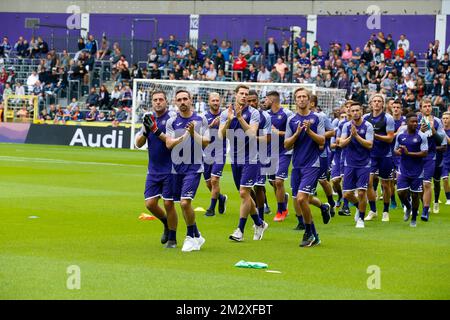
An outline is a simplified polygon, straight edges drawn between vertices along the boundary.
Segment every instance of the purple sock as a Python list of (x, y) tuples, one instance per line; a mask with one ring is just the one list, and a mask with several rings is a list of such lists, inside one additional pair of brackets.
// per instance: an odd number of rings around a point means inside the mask
[(211, 201), (209, 209), (214, 210), (215, 210), (216, 205), (217, 203), (217, 199), (211, 199)]
[(168, 240), (171, 240), (176, 241), (176, 231), (170, 230), (169, 231), (168, 236)]
[(376, 202), (374, 201), (369, 201), (370, 210), (374, 212), (376, 212)]
[(195, 225), (190, 225), (192, 226), (187, 226), (187, 236), (189, 236), (193, 238), (194, 238), (195, 230)]
[(424, 206), (423, 208), (422, 215), (428, 215), (429, 209), (429, 207), (428, 206)]
[(385, 203), (384, 201), (384, 207), (383, 212), (389, 212), (389, 209), (390, 203)]
[(317, 237), (317, 234), (314, 223), (312, 221), (311, 226), (311, 231), (314, 236)]
[(285, 211), (286, 209), (286, 203), (284, 202), (280, 203), (278, 203), (278, 212), (280, 212), (280, 213)]
[(200, 238), (200, 234), (198, 229), (196, 223), (194, 223), (194, 236), (198, 238), (199, 236)]
[(262, 221), (259, 216), (259, 215), (255, 213), (251, 215), (251, 217), (253, 220), (256, 226), (260, 226), (262, 225)]
[(347, 199), (345, 197), (344, 199), (343, 203), (344, 201), (343, 208), (349, 209), (348, 208), (348, 204), (349, 204)]
[(264, 221), (264, 207), (260, 208), (258, 208), (258, 214), (261, 220)]
[(298, 222), (303, 224), (304, 223), (303, 218), (303, 216), (299, 215), (301, 216), (296, 216), (298, 220)]
[(365, 214), (364, 210), (362, 213), (361, 210), (359, 214), (360, 218), (360, 219), (364, 220)]
[(245, 225), (247, 221), (247, 218), (240, 218), (239, 222), (239, 226), (238, 226), (242, 233), (244, 233)]
[(450, 192), (446, 192), (445, 195), (446, 193), (446, 199), (449, 200), (450, 200)]
[(312, 231), (311, 224), (305, 224), (305, 233), (309, 235), (313, 232)]

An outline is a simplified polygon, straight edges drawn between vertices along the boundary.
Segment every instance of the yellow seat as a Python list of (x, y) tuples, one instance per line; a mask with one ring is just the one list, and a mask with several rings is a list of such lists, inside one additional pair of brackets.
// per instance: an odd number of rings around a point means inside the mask
[(14, 110), (7, 110), (5, 114), (5, 122), (9, 121), (7, 120), (10, 119), (13, 121), (14, 119)]

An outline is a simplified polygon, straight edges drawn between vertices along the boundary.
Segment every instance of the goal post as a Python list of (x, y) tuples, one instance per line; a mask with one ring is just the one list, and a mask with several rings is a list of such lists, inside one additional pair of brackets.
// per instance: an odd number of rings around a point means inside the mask
[(264, 99), (267, 93), (271, 91), (277, 91), (280, 95), (280, 101), (282, 106), (286, 108), (294, 109), (293, 93), (298, 87), (303, 87), (309, 90), (318, 97), (318, 104), (326, 114), (330, 114), (340, 101), (345, 98), (346, 90), (322, 88), (312, 84), (288, 83), (266, 83), (244, 82), (223, 82), (211, 81), (167, 80), (145, 79), (134, 79), (133, 86), (132, 122), (130, 140), (130, 148), (134, 149), (134, 143), (135, 135), (141, 126), (143, 114), (151, 109), (151, 93), (156, 90), (161, 90), (166, 93), (169, 110), (176, 111), (174, 97), (177, 90), (184, 89), (190, 92), (193, 98), (193, 105), (196, 111), (200, 112), (204, 112), (209, 109), (207, 105), (209, 94), (213, 92), (219, 93), (221, 98), (221, 109), (233, 103), (234, 95), (234, 89), (241, 84), (245, 85), (258, 92), (260, 100)]

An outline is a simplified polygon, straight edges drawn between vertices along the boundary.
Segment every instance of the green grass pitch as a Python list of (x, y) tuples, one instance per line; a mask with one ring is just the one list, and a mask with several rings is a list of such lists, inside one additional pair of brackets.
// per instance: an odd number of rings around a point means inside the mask
[[(32, 145), (0, 144), (0, 299), (450, 299), (450, 207), (441, 204), (441, 214), (431, 214), (431, 221), (427, 223), (419, 221), (416, 230), (403, 222), (401, 209), (391, 212), (391, 223), (367, 222), (365, 230), (355, 229), (352, 217), (335, 216), (328, 225), (323, 225), (318, 209), (312, 209), (322, 242), (317, 248), (299, 248), (301, 233), (292, 229), (297, 225), (293, 210), (287, 220), (281, 223), (273, 223), (273, 214), (266, 218), (270, 225), (262, 241), (252, 241), (252, 222), (248, 221), (244, 243), (233, 243), (227, 237), (237, 227), (239, 198), (233, 184), (229, 165), (225, 171), (221, 186), (230, 199), (226, 214), (209, 218), (197, 213), (197, 223), (206, 241), (200, 252), (182, 253), (181, 248), (186, 229), (178, 207), (180, 219), (177, 237), (180, 248), (172, 250), (164, 249), (159, 241), (163, 226), (157, 221), (142, 221), (138, 219), (140, 213), (145, 212), (143, 196), (147, 159), (146, 152), (134, 151)], [(80, 266), (81, 274), (80, 290), (68, 290), (67, 285), (67, 268), (72, 265)], [(269, 273), (262, 270), (235, 268), (234, 264), (241, 259), (268, 263), (270, 269), (282, 273)], [(369, 290), (367, 268), (373, 265), (380, 267), (381, 288)], [(205, 208), (209, 205), (209, 195), (203, 179), (193, 205)], [(272, 190), (267, 189), (272, 210), (277, 208)], [(377, 202), (379, 211), (383, 204)]]

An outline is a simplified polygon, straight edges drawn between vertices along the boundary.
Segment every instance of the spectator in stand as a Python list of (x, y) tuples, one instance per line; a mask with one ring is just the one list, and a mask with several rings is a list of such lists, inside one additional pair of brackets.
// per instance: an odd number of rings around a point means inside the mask
[(446, 81), (445, 77), (441, 76), (435, 83), (435, 84), (432, 91), (433, 99), (433, 105), (439, 106), (440, 107), (440, 111), (447, 111), (444, 107), (449, 101), (450, 96), (449, 89), (449, 85), (448, 81)]
[(401, 71), (404, 65), (404, 63), (400, 56), (396, 54), (394, 64), (394, 68), (396, 69), (397, 73), (397, 75), (401, 74)]
[(24, 105), (23, 105), (20, 110), (16, 114), (19, 119), (20, 122), (28, 122), (29, 118), (29, 113), (26, 106)]
[(397, 55), (400, 56), (401, 59), (404, 59), (405, 57), (405, 51), (402, 46), (402, 44), (400, 44), (399, 43), (398, 48), (395, 52), (394, 54), (397, 56)]
[(107, 121), (107, 119), (104, 112), (100, 112), (98, 117), (97, 120), (97, 121), (102, 122)]
[(13, 95), (13, 91), (12, 91), (10, 83), (6, 82), (8, 83), (5, 83), (5, 86), (3, 92), (3, 101), (4, 101), (11, 95)]
[(252, 51), (251, 48), (246, 39), (243, 39), (239, 50), (239, 53), (243, 55), (246, 60), (250, 58), (251, 56)]
[(126, 109), (131, 107), (132, 105), (132, 98), (133, 96), (131, 88), (127, 85), (122, 88), (121, 101), (121, 105)]
[(439, 65), (439, 61), (436, 53), (432, 53), (434, 54), (431, 57), (431, 59), (429, 59), (427, 64), (427, 68), (433, 68), (434, 72), (435, 70), (436, 72)]
[(263, 50), (261, 46), (260, 45), (259, 41), (255, 41), (254, 46), (252, 52), (252, 54), (248, 60), (248, 63), (250, 64), (257, 63), (255, 64), (260, 66), (263, 53)]
[(206, 42), (202, 42), (201, 46), (198, 50), (198, 61), (201, 65), (202, 64), (205, 62), (206, 58), (208, 58), (211, 56), (211, 52), (209, 47)]
[(156, 46), (156, 53), (157, 55), (161, 55), (163, 49), (167, 49), (167, 44), (166, 46), (165, 42), (163, 38), (159, 38), (158, 41), (158, 42)]
[(83, 37), (80, 37), (78, 40), (78, 45), (77, 43), (78, 49), (78, 51), (81, 51), (85, 49), (86, 48), (86, 44)]
[(97, 121), (99, 114), (98, 110), (97, 110), (96, 106), (92, 106), (90, 109), (90, 110), (86, 115), (85, 120), (90, 122), (95, 121)]
[(225, 63), (230, 62), (232, 53), (232, 49), (225, 40), (221, 42), (221, 45), (218, 50), (222, 55), (224, 60), (225, 60)]
[(38, 51), (40, 55), (45, 55), (49, 52), (49, 48), (47, 42), (45, 42), (39, 35), (38, 40)]
[(353, 56), (353, 52), (350, 44), (348, 43), (347, 43), (341, 57), (344, 61), (349, 61)]
[(219, 69), (218, 72), (218, 74), (215, 80), (215, 81), (219, 81), (223, 82), (226, 81), (226, 78), (224, 74), (224, 70), (223, 69)]
[(217, 55), (214, 60), (214, 65), (216, 69), (216, 70), (220, 70), (220, 69), (224, 70), (226, 66), (225, 59), (221, 51), (219, 51), (218, 50)]
[[(286, 71), (285, 71), (287, 67), (288, 66), (284, 63), (284, 59), (282, 58), (278, 58), (277, 61), (278, 62), (274, 65), (277, 71), (280, 76), (281, 79), (284, 79)], [(303, 52), (302, 54), (304, 54)]]
[(345, 72), (341, 72), (340, 74), (340, 78), (338, 82), (337, 88), (340, 89), (344, 89), (347, 91), (347, 95), (351, 94), (350, 93), (351, 84), (349, 83), (347, 74)]
[(134, 63), (132, 67), (131, 73), (130, 75), (132, 80), (135, 79), (142, 79), (143, 77), (143, 73), (141, 69), (138, 65), (137, 63)]
[(153, 65), (158, 62), (158, 57), (157, 50), (154, 46), (154, 48), (152, 48), (150, 53), (148, 55), (148, 66)]
[(149, 67), (149, 73), (150, 79), (161, 79), (161, 72), (157, 63), (155, 63)]
[(383, 32), (378, 32), (378, 33), (375, 40), (374, 39), (375, 48), (377, 48), (381, 51), (379, 52), (383, 52), (386, 46), (386, 40)]
[(388, 77), (383, 80), (380, 85), (381, 87), (384, 91), (386, 96), (388, 97), (392, 97), (394, 96), (395, 82), (394, 77), (392, 73), (388, 73)]
[(258, 74), (257, 70), (253, 64), (251, 64), (249, 65), (249, 69), (248, 71), (245, 75), (245, 76), (244, 80), (248, 82), (257, 82), (257, 78)]
[(448, 69), (450, 64), (449, 57), (449, 53), (445, 53), (442, 60), (440, 61), (439, 66), (440, 64), (443, 68), (444, 72), (447, 72)]
[(176, 52), (178, 45), (178, 41), (176, 40), (174, 35), (172, 34), (170, 35), (169, 36), (169, 40), (168, 47), (169, 51)]
[(122, 79), (130, 79), (131, 77), (129, 71), (129, 67), (128, 60), (127, 62), (124, 55), (121, 55), (120, 59), (117, 63), (116, 66), (119, 77), (118, 77), (117, 81), (122, 81)]
[(279, 54), (279, 51), (278, 46), (272, 37), (271, 36), (265, 46), (265, 53), (267, 61), (266, 61), (268, 70), (269, 68), (271, 71), (273, 66), (276, 62), (276, 60)]
[(217, 72), (215, 68), (213, 63), (212, 62), (209, 66), (209, 69), (206, 74), (206, 80), (213, 81), (215, 81), (217, 76)]
[(32, 36), (29, 42), (29, 45), (27, 51), (28, 51), (28, 55), (30, 58), (34, 58), (37, 53), (39, 52), (38, 43), (37, 39), (33, 36)]
[(92, 87), (90, 93), (87, 98), (86, 101), (86, 105), (87, 107), (98, 106), (99, 102), (99, 95), (98, 95), (95, 87)]
[(27, 55), (28, 43), (21, 35), (18, 40), (14, 46), (14, 49), (19, 57), (24, 57)]
[(114, 109), (110, 111), (107, 117), (106, 121), (110, 121), (112, 122), (116, 121), (116, 113)]
[(112, 92), (110, 96), (110, 100), (109, 109), (112, 109), (118, 106), (121, 98), (121, 91), (120, 91), (118, 86), (115, 86), (113, 91)]
[(71, 58), (67, 51), (67, 50), (64, 49), (60, 60), (60, 65), (65, 69), (63, 70), (68, 71), (70, 66)]
[(97, 51), (96, 56), (97, 60), (105, 60), (111, 53), (110, 44), (105, 35), (104, 37), (103, 35), (100, 47), (101, 48)]
[(124, 110), (123, 106), (119, 105), (118, 110), (115, 117), (115, 120), (118, 122), (126, 121), (128, 117), (128, 113)]
[(210, 46), (209, 44), (210, 54), (210, 58), (214, 60), (217, 55), (219, 48), (217, 39), (213, 39), (211, 42)]
[(304, 37), (302, 37), (299, 46), (299, 50), (300, 54), (303, 53), (305, 53), (309, 58), (310, 54), (310, 47), (308, 43), (306, 42), (306, 38)]
[(262, 83), (270, 82), (271, 78), (271, 74), (266, 68), (264, 64), (260, 66), (260, 69), (257, 76), (257, 82), (264, 82)]
[(97, 41), (92, 34), (89, 34), (88, 39), (85, 46), (85, 50), (87, 50), (92, 56), (96, 56), (98, 49), (98, 45)]
[(197, 95), (197, 101), (194, 106), (194, 110), (198, 113), (204, 114), (206, 110), (206, 104), (203, 100), (202, 96), (201, 95)]
[(279, 49), (279, 57), (283, 58), (285, 62), (290, 60), (290, 45), (288, 40), (284, 40), (282, 45)]
[(387, 42), (386, 45), (386, 46), (383, 52), (384, 58), (385, 61), (393, 59), (392, 58), (392, 52), (391, 48)]
[(395, 49), (396, 47), (394, 40), (393, 42), (392, 34), (388, 34), (386, 41), (386, 45), (388, 46), (391, 51)]
[(99, 92), (98, 105), (98, 106), (100, 110), (105, 109), (109, 109), (110, 99), (110, 95), (105, 85), (101, 85)]
[(7, 38), (6, 35), (3, 39), (2, 43), (0, 45), (0, 57), (7, 56), (8, 56), (12, 48), (9, 42), (8, 36)]
[(321, 48), (317, 40), (313, 42), (315, 43), (314, 44), (312, 48), (311, 49), (311, 54), (312, 58), (316, 58), (321, 50)]
[(402, 35), (401, 33), (400, 38), (397, 43), (397, 49), (401, 47), (405, 52), (409, 51), (410, 47), (410, 45), (409, 41), (403, 33)]
[(277, 70), (276, 66), (275, 65), (272, 67), (272, 71), (270, 73), (270, 81), (268, 82), (272, 82), (277, 83), (281, 82), (281, 76)]
[(27, 81), (26, 83), (28, 87), (28, 91), (31, 92), (34, 90), (34, 86), (39, 79), (37, 72), (33, 70), (32, 72), (27, 79)]
[(244, 55), (240, 53), (238, 56), (238, 57), (234, 62), (233, 66), (234, 76), (234, 80), (237, 81), (242, 81), (244, 73), (247, 67), (247, 61), (244, 56)]
[(364, 50), (361, 56), (361, 60), (367, 65), (373, 60), (373, 54), (370, 48), (370, 46), (366, 46), (365, 45)]

